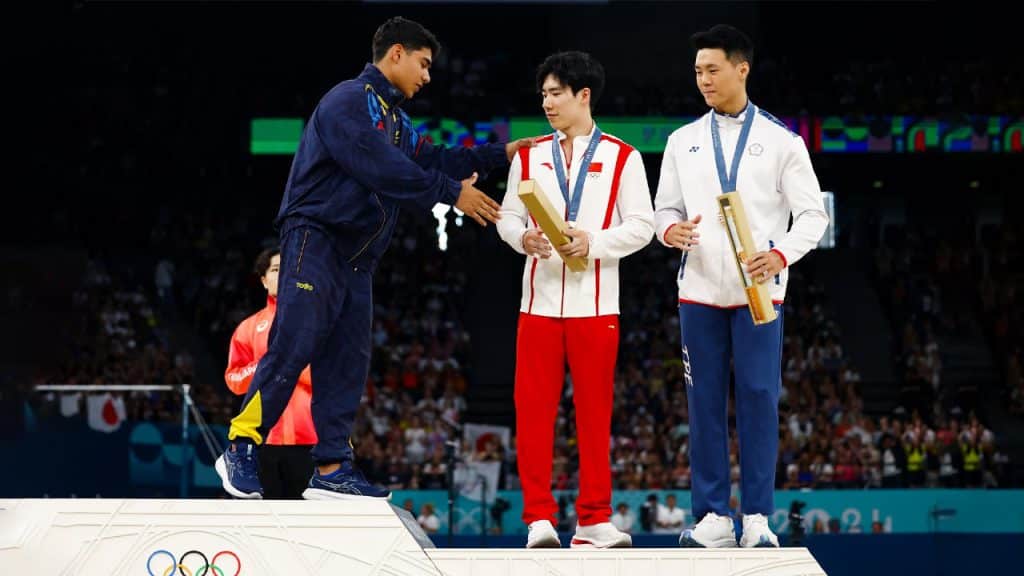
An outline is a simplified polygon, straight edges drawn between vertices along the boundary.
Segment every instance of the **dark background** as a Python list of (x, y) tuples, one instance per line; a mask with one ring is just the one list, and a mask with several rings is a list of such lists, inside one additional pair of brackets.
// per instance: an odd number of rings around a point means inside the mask
[[(386, 17), (403, 14), (433, 29), (444, 46), (427, 88), (405, 107), (415, 117), (453, 117), (466, 124), (502, 115), (540, 115), (533, 70), (545, 55), (560, 49), (586, 49), (604, 63), (608, 86), (595, 116), (698, 115), (706, 110), (693, 83), (690, 33), (726, 21), (750, 34), (757, 46), (749, 91), (755, 103), (778, 116), (896, 114), (955, 117), (966, 114), (1020, 116), (1024, 110), (1018, 23), (996, 4), (923, 2), (735, 3), (602, 2), (548, 3), (142, 2), (72, 2), (45, 7), (23, 20), (25, 35), (8, 48), (15, 79), (6, 89), (19, 103), (9, 112), (19, 154), (9, 173), (6, 219), (0, 233), (4, 253), (4, 377), (0, 384), (6, 399), (28, 397), (27, 384), (60, 378), (68, 357), (91, 355), (74, 335), (90, 322), (79, 317), (69, 298), (89, 259), (102, 260), (120, 282), (154, 295), (154, 266), (164, 258), (176, 263), (178, 304), (157, 310), (165, 347), (193, 351), (196, 381), (217, 386), (233, 321), (230, 306), (254, 311), (263, 297), (247, 267), (260, 246), (274, 239), (273, 226), (291, 158), (249, 155), (249, 122), (253, 117), (308, 117), (321, 95), (338, 82), (356, 75), (369, 60), (371, 34)], [(809, 256), (806, 275), (827, 281), (830, 270), (852, 263), (879, 293), (866, 299), (885, 309), (889, 332), (858, 333), (859, 293), (835, 293), (828, 303), (844, 333), (866, 341), (852, 349), (871, 350), (871, 339), (885, 340), (886, 356), (858, 359), (865, 378), (867, 412), (887, 414), (899, 403), (893, 393), (904, 383), (896, 341), (901, 338), (901, 305), (888, 303), (885, 279), (874, 270), (876, 251), (885, 238), (883, 224), (894, 210), (905, 222), (893, 241), (927, 262), (941, 245), (974, 244), (988, 215), (1010, 230), (1020, 209), (1022, 164), (1020, 154), (893, 154), (815, 154), (813, 162), (823, 189), (835, 191), (839, 216), (839, 256)], [(434, 271), (429, 281), (458, 287), (458, 315), (471, 339), (461, 350), (471, 410), (487, 420), (509, 422), (521, 258), (499, 241), (494, 231), (467, 227), (458, 266)], [(980, 346), (990, 355), (980, 392), (996, 405), (1005, 399), (1006, 361), (1019, 341), (1020, 311), (1012, 297), (1003, 311), (1012, 321), (1001, 329), (976, 291), (981, 282), (980, 263), (956, 279), (966, 298), (946, 298), (945, 313), (977, 320)], [(624, 263), (623, 276), (658, 286), (641, 305), (664, 317), (673, 314), (674, 284), (664, 251), (653, 245), (649, 256)], [(405, 253), (394, 247), (378, 274), (376, 302), (387, 309), (404, 297), (390, 275)], [(406, 213), (400, 233), (430, 238), (431, 220)], [(1019, 253), (1012, 241), (999, 283), (1020, 283)], [(661, 156), (644, 155), (653, 195)], [(503, 174), (494, 174), (482, 186), (500, 200)], [(231, 293), (206, 281), (219, 274), (234, 277)], [(997, 433), (1019, 438), (1020, 420), (1008, 420)], [(16, 402), (5, 402), (11, 431), (21, 416)], [(957, 343), (957, 322), (942, 337)], [(984, 243), (971, 253), (984, 262)], [(932, 267), (923, 264), (919, 276), (928, 279)], [(197, 292), (196, 307), (181, 305)]]

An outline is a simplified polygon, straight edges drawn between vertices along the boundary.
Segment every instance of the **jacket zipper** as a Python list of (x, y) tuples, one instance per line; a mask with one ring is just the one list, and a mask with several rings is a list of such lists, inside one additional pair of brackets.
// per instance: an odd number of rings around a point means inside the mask
[(297, 261), (296, 268), (296, 274), (301, 273), (301, 265), (304, 252), (308, 238), (309, 230), (307, 229), (304, 233), (303, 240)]
[(374, 200), (376, 200), (381, 211), (382, 217), (381, 223), (378, 229), (357, 253), (348, 260), (349, 264), (353, 261), (368, 249), (368, 248), (382, 232), (387, 222), (387, 215), (382, 203), (377, 193), (373, 193)]
[[(389, 132), (393, 132), (393, 143), (400, 148), (400, 140), (401, 132), (397, 125), (397, 115), (393, 110), (389, 110), (387, 105), (371, 86), (367, 86), (374, 94), (382, 105), (383, 112), (386, 119), (390, 115), (391, 125), (384, 128)], [(378, 229), (357, 253), (346, 261), (350, 263), (363, 254), (382, 232), (386, 225), (387, 219), (387, 215), (382, 202), (376, 192), (373, 192), (373, 198), (376, 200), (381, 211), (382, 217), (381, 223)]]

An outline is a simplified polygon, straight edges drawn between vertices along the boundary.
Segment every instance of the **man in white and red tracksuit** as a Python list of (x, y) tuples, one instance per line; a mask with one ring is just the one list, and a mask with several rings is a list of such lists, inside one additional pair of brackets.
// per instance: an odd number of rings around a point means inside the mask
[[(641, 155), (628, 144), (601, 131), (590, 114), (605, 84), (602, 66), (585, 52), (567, 52), (550, 55), (538, 68), (537, 83), (543, 99), (543, 109), (556, 134), (540, 139), (534, 148), (521, 148), (511, 167), (497, 231), (514, 250), (527, 255), (523, 277), (521, 312), (518, 329), (515, 386), (518, 464), (524, 499), (523, 519), (529, 526), (528, 547), (555, 547), (561, 545), (552, 523), (558, 508), (551, 492), (554, 429), (567, 360), (570, 368), (576, 413), (580, 470), (580, 493), (576, 503), (578, 523), (572, 547), (604, 547), (631, 546), (630, 536), (617, 530), (610, 521), (611, 485), (609, 455), (614, 373), (619, 339), (618, 260), (646, 246), (653, 236), (653, 209)], [(535, 180), (571, 226), (569, 243), (557, 248), (563, 255), (587, 257), (587, 269), (575, 273), (551, 253), (553, 249), (518, 196), (519, 182), (528, 179)]]

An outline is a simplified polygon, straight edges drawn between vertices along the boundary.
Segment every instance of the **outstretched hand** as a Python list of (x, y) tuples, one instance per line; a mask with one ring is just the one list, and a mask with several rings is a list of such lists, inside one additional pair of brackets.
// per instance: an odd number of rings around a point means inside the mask
[(480, 225), (486, 227), (488, 221), (494, 223), (500, 219), (500, 205), (480, 190), (474, 187), (479, 175), (474, 172), (470, 177), (462, 181), (462, 186), (455, 207), (471, 217)]

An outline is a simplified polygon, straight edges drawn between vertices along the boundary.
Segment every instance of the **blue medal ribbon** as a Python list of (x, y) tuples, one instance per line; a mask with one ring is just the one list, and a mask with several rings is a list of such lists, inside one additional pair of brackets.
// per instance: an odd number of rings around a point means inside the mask
[(712, 110), (711, 128), (713, 147), (718, 175), (723, 193), (735, 192), (736, 188), (739, 166), (749, 135), (757, 109), (749, 100), (745, 117), (732, 159), (731, 170), (727, 174), (717, 117), (717, 113)]
[(568, 187), (568, 180), (563, 166), (560, 142), (557, 132), (552, 140), (552, 152), (556, 174), (568, 213), (567, 222), (576, 222), (584, 185), (589, 169), (602, 135), (601, 130), (595, 125), (592, 137), (581, 160), (579, 170), (572, 197), (570, 198)]

